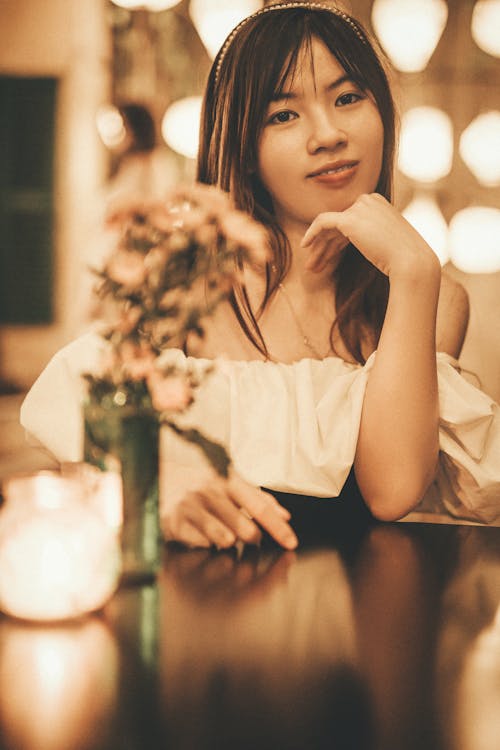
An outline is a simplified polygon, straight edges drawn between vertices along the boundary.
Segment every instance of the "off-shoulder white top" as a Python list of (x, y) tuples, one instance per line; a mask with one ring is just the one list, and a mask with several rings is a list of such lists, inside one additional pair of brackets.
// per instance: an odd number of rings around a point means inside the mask
[[(375, 351), (363, 367), (332, 356), (322, 360), (304, 359), (292, 364), (257, 361), (221, 361), (201, 385), (196, 401), (182, 421), (198, 427), (228, 447), (237, 471), (251, 483), (271, 489), (318, 497), (338, 497), (353, 464), (365, 388), (376, 355)], [(454, 515), (484, 522), (500, 522), (500, 420), (498, 404), (459, 375), (457, 362), (445, 354), (437, 354), (440, 410), (440, 466), (434, 489), (424, 501), (423, 510), (438, 504)], [(105, 344), (96, 334), (87, 334), (64, 348), (56, 354), (30, 390), (21, 408), (21, 422), (29, 433), (61, 461), (82, 460), (83, 430), (81, 405), (84, 395), (84, 384), (80, 374), (97, 368)], [(186, 465), (202, 460), (199, 451), (165, 430), (162, 439), (162, 455)], [(187, 357), (178, 348), (165, 352), (165, 359), (198, 371), (206, 369), (210, 361)]]

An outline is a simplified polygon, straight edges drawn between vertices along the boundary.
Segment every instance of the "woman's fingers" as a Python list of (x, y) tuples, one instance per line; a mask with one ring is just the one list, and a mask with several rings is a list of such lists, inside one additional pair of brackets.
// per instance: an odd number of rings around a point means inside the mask
[(257, 525), (237, 506), (234, 503), (223, 486), (214, 485), (206, 489), (203, 498), (204, 504), (208, 511), (217, 517), (234, 533), (236, 538), (240, 539), (244, 542), (250, 544), (257, 544), (261, 541), (262, 535)]
[(164, 537), (166, 541), (177, 541), (191, 548), (209, 548), (212, 543), (206, 536), (189, 521), (185, 518), (179, 519), (175, 517), (164, 520), (162, 529)]
[(187, 518), (193, 526), (213, 544), (220, 548), (226, 548), (232, 546), (236, 541), (237, 537), (233, 530), (222, 521), (218, 513), (216, 516), (213, 511), (205, 507), (208, 498), (203, 494), (198, 497), (197, 502), (193, 503), (187, 510)]
[(196, 491), (186, 494), (165, 521), (165, 536), (167, 540), (174, 539), (190, 546), (208, 547), (212, 544), (223, 549), (233, 545), (236, 540), (235, 533), (205, 507), (205, 499), (203, 493)]
[(294, 549), (298, 542), (295, 534), (289, 524), (290, 513), (276, 501), (273, 496), (249, 484), (233, 471), (228, 479), (223, 479), (214, 475), (207, 477), (200, 477), (196, 487), (178, 487), (177, 499), (172, 497), (162, 522), (166, 539), (179, 541), (192, 547), (206, 547), (213, 544), (220, 548), (230, 547), (238, 540), (251, 544), (259, 543), (262, 536), (260, 527), (266, 530), (279, 544), (288, 549)]
[(309, 250), (310, 255), (306, 264), (306, 269), (314, 271), (321, 271), (326, 267), (328, 263), (334, 260), (347, 245), (349, 241), (337, 226), (338, 214), (334, 213), (320, 214), (313, 222), (305, 234), (300, 245)]
[(253, 519), (269, 533), (279, 544), (287, 549), (295, 549), (298, 543), (297, 537), (288, 522), (290, 516), (287, 510), (281, 507), (272, 495), (250, 485), (234, 474), (228, 481), (229, 490), (234, 500), (243, 508), (249, 512)]
[(341, 250), (345, 248), (348, 242), (338, 240), (333, 242), (328, 240), (324, 242), (320, 243), (311, 255), (305, 265), (307, 269), (315, 272), (319, 272), (324, 270), (326, 266), (337, 258)]
[(330, 239), (337, 237), (347, 239), (342, 233), (340, 226), (343, 216), (341, 212), (326, 212), (318, 215), (311, 224), (304, 235), (301, 242), (301, 247), (309, 247), (326, 231), (329, 235)]

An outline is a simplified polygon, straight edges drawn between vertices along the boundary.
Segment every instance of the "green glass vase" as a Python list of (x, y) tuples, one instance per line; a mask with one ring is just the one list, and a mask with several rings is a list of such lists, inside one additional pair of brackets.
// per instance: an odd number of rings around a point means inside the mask
[(129, 406), (115, 406), (105, 407), (100, 404), (87, 403), (84, 408), (85, 437), (84, 444), (84, 460), (104, 471), (118, 469), (121, 473), (123, 500), (123, 522), (121, 531), (122, 583), (145, 583), (154, 579), (160, 564), (161, 541), (158, 504), (158, 460), (159, 428), (158, 415), (151, 409)]

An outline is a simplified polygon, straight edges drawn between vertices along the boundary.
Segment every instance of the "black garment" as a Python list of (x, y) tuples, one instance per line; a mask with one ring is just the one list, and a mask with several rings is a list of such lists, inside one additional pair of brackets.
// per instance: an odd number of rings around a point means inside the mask
[(351, 539), (376, 522), (364, 501), (355, 478), (354, 469), (351, 470), (338, 498), (319, 498), (264, 489), (275, 497), (279, 503), (288, 509), (292, 516), (290, 523), (299, 538), (301, 546), (305, 544), (337, 543), (347, 538)]

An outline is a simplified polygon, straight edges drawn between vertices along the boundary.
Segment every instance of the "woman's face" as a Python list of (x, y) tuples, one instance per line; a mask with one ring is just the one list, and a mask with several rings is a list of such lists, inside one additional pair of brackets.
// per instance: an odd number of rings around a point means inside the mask
[(321, 41), (313, 38), (311, 55), (304, 48), (300, 53), (294, 80), (286, 82), (280, 99), (269, 104), (258, 145), (258, 170), (260, 179), (272, 198), (276, 217), (286, 234), (294, 227), (302, 232), (320, 212), (346, 210), (361, 194), (374, 192), (381, 172), (384, 136), (382, 120), (373, 98), (347, 77), (344, 69)]

